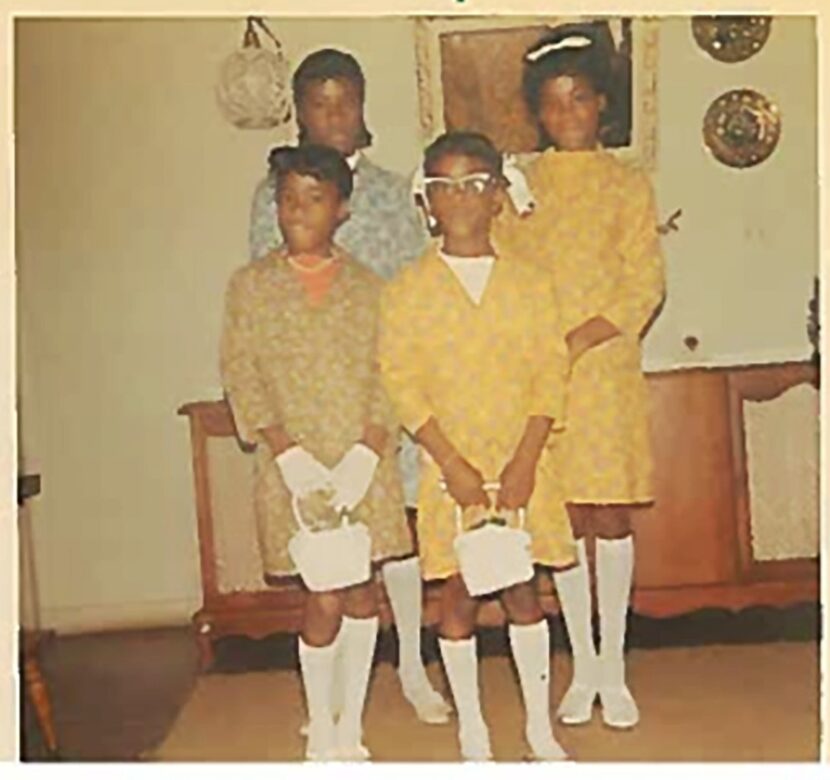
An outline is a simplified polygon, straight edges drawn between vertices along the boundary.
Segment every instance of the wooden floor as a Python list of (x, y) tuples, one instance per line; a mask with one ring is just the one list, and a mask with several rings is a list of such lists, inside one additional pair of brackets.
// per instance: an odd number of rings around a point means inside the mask
[[(197, 651), (189, 627), (168, 629), (47, 638), (41, 650), (42, 666), (50, 689), (62, 758), (75, 761), (134, 761), (163, 743), (199, 682)], [(693, 669), (705, 659), (718, 658), (718, 675), (701, 675), (692, 683), (687, 679), (678, 680), (679, 689), (695, 691), (694, 718), (703, 718), (700, 728), (712, 729), (702, 702), (722, 700), (725, 681), (743, 679), (741, 667), (729, 672), (730, 656), (715, 649), (738, 644), (770, 645), (766, 663), (780, 664), (783, 705), (797, 711), (798, 736), (793, 738), (790, 754), (778, 759), (809, 760), (818, 755), (818, 611), (814, 606), (787, 610), (749, 610), (737, 615), (716, 611), (704, 612), (665, 622), (632, 617), (629, 634), (633, 666), (642, 667), (647, 657), (658, 658), (665, 685), (670, 688), (673, 653), (679, 648), (710, 648), (705, 654), (680, 653), (681, 669)], [(230, 680), (236, 673), (269, 669), (296, 670), (295, 640), (288, 636), (275, 636), (259, 642), (229, 638), (218, 649), (215, 675)], [(392, 634), (386, 631), (379, 642), (376, 675), (375, 708), (385, 686), (392, 685), (390, 700), (398, 699), (389, 662), (394, 662), (395, 644)], [(563, 685), (571, 667), (560, 619), (551, 620), (555, 670), (560, 669), (555, 687)], [(40, 760), (46, 755), (29, 710), (24, 706), (22, 744), (23, 760)], [(481, 633), (482, 656), (494, 658), (507, 654), (503, 631), (493, 629)], [(650, 707), (665, 716), (678, 717), (670, 689), (664, 699), (654, 698)], [(424, 647), (425, 658), (433, 663), (430, 673), (440, 675), (434, 637), (426, 632)], [(769, 711), (771, 690), (757, 686), (757, 712)], [(584, 730), (569, 738), (575, 746), (590, 738), (590, 732)], [(665, 648), (666, 653), (656, 656), (644, 655), (637, 650)], [(289, 689), (297, 686), (296, 673), (283, 676)], [(286, 744), (287, 755), (295, 748), (293, 735)], [(452, 744), (452, 730), (442, 737)], [(757, 759), (772, 758), (761, 750)], [(747, 760), (745, 753), (735, 760)]]

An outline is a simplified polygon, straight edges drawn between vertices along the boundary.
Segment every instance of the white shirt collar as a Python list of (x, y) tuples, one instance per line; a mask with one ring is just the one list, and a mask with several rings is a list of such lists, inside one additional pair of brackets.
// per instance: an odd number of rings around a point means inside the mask
[(496, 258), (492, 255), (488, 255), (473, 257), (460, 257), (448, 254), (439, 249), (439, 255), (455, 275), (469, 297), (476, 305), (480, 304), (491, 274), (493, 263)]

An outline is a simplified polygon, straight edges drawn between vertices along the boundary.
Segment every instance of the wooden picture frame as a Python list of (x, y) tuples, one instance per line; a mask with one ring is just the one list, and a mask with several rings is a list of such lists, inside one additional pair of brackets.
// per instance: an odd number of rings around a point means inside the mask
[[(416, 63), (420, 118), (423, 139), (426, 144), (447, 129), (467, 129), (485, 132), (502, 151), (532, 158), (539, 144), (534, 121), (527, 113), (521, 93), (521, 63), (524, 52), (550, 28), (565, 23), (595, 21), (601, 17), (467, 17), (419, 17), (415, 23)], [(617, 104), (627, 112), (625, 132), (606, 146), (623, 160), (636, 163), (648, 170), (655, 169), (657, 149), (657, 84), (658, 26), (655, 18), (629, 17), (607, 17), (619, 50), (630, 46), (630, 77), (625, 84), (626, 94), (617, 96)], [(481, 89), (481, 78), (488, 78), (487, 89)]]

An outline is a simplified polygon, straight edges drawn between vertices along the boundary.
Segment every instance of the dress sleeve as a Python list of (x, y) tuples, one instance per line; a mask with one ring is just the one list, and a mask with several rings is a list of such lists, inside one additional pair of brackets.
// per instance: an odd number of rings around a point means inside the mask
[(645, 174), (638, 171), (627, 190), (621, 213), (621, 230), (618, 248), (623, 260), (622, 270), (609, 299), (599, 312), (601, 316), (613, 324), (623, 333), (639, 336), (664, 297), (665, 290), (664, 263), (657, 230), (658, 220), (653, 189)]
[(281, 423), (279, 411), (267, 391), (266, 382), (260, 370), (256, 353), (256, 334), (251, 309), (253, 303), (244, 277), (238, 272), (231, 278), (226, 292), (224, 317), (220, 347), (220, 369), (223, 385), (234, 419), (240, 439), (251, 444), (258, 443), (257, 431)]
[(249, 246), (250, 258), (255, 260), (261, 258), (281, 244), (281, 238), (276, 220), (276, 207), (273, 188), (267, 176), (257, 186), (254, 193), (251, 209), (249, 229)]
[(559, 308), (551, 279), (544, 287), (544, 293), (539, 295), (534, 318), (534, 352), (533, 361), (535, 368), (533, 379), (529, 416), (549, 416), (554, 422), (554, 429), (563, 429), (565, 422), (566, 394), (569, 371), (569, 358), (566, 344), (560, 323)]
[(391, 433), (397, 434), (400, 426), (382, 378), (379, 356), (380, 312), (378, 308), (378, 316), (375, 321), (375, 327), (374, 342), (375, 346), (373, 368), (370, 382), (369, 397), (367, 413), (367, 423), (384, 428)]
[(404, 286), (398, 280), (386, 285), (381, 296), (381, 311), (378, 356), (381, 378), (397, 417), (408, 431), (413, 434), (425, 423), (433, 413), (423, 380), (423, 361), (415, 330), (409, 317)]

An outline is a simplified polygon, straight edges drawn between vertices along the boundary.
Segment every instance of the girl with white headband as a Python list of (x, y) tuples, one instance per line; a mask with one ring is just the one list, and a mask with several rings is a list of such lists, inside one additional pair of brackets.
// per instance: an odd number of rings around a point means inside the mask
[[(494, 232), (501, 244), (512, 242), (522, 250), (516, 255), (551, 270), (571, 362), (565, 430), (551, 437), (577, 546), (579, 565), (553, 573), (572, 647), (574, 664), (573, 680), (557, 711), (566, 725), (588, 722), (598, 696), (605, 724), (623, 729), (637, 724), (640, 712), (624, 678), (624, 646), (634, 558), (630, 507), (654, 501), (647, 387), (641, 367), (640, 339), (664, 296), (664, 273), (652, 187), (644, 174), (621, 163), (600, 145), (601, 126), (608, 103), (609, 58), (601, 49), (596, 25), (568, 25), (542, 40), (525, 55), (523, 96), (538, 126), (542, 153), (528, 169), (528, 181), (537, 205), (532, 215), (521, 219), (515, 214), (504, 214)], [(600, 631), (599, 653), (595, 648), (592, 629), (592, 599), (585, 540), (595, 542), (595, 572)]]

